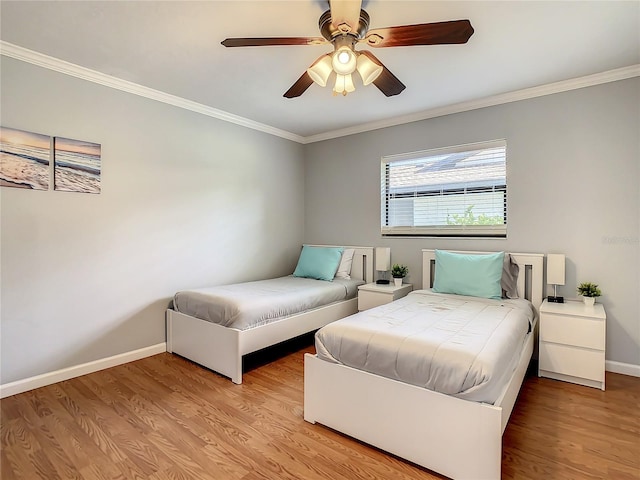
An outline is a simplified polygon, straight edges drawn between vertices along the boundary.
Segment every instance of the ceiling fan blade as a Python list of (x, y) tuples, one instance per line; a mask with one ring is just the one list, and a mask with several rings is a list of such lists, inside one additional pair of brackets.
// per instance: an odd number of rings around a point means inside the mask
[(319, 45), (328, 43), (327, 40), (321, 37), (272, 37), (270, 38), (228, 38), (221, 42), (222, 45), (226, 47), (236, 47), (259, 46), (276, 46), (299, 45)]
[(363, 41), (372, 47), (389, 47), (423, 45), (454, 44), (459, 44), (466, 43), (474, 32), (474, 30), (469, 20), (451, 21), (401, 26), (383, 28), (370, 30)]
[(388, 97), (400, 94), (406, 87), (400, 80), (383, 65), (381, 61), (376, 58), (370, 51), (359, 51), (359, 53), (366, 56), (375, 63), (383, 67), (383, 71), (373, 83), (384, 95)]
[(287, 98), (293, 98), (298, 97), (304, 93), (311, 85), (313, 81), (306, 71), (305, 71), (301, 77), (297, 80), (283, 96)]
[(360, 19), (360, 12), (362, 4), (362, 0), (329, 0), (331, 15), (331, 21), (334, 27), (343, 33), (353, 32), (357, 32)]
[(330, 55), (324, 54), (317, 58), (305, 72), (292, 86), (283, 96), (287, 98), (294, 98), (299, 96), (303, 94), (309, 87), (313, 83), (313, 79), (311, 77), (308, 73), (309, 69), (311, 69), (317, 64)]

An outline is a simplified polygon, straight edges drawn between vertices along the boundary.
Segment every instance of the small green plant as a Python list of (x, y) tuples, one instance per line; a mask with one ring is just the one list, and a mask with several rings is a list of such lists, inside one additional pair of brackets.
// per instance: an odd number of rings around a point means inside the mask
[(394, 264), (392, 267), (391, 273), (393, 278), (403, 278), (407, 276), (408, 272), (408, 267), (405, 265), (398, 264)]
[(603, 295), (597, 284), (592, 283), (588, 282), (582, 282), (577, 288), (578, 293), (582, 296), (587, 297), (597, 297)]

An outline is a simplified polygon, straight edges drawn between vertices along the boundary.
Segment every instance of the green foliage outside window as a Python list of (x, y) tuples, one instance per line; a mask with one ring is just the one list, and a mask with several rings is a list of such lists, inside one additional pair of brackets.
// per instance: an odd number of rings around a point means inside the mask
[(485, 214), (481, 214), (477, 216), (472, 212), (475, 205), (471, 205), (465, 209), (465, 213), (461, 215), (457, 214), (447, 214), (447, 225), (500, 225), (504, 224), (504, 217), (499, 215), (491, 216)]

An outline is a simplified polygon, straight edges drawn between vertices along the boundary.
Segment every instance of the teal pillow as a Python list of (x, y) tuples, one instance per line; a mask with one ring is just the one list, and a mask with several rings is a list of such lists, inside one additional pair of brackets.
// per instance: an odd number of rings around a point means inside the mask
[(292, 276), (310, 278), (321, 280), (332, 281), (335, 275), (341, 260), (342, 254), (344, 249), (339, 247), (315, 247), (304, 245), (295, 270)]
[(459, 254), (446, 251), (436, 250), (435, 257), (435, 274), (433, 291), (440, 293), (448, 293), (493, 299), (501, 299), (502, 290), (501, 285), (502, 272), (504, 259), (504, 252), (492, 254)]

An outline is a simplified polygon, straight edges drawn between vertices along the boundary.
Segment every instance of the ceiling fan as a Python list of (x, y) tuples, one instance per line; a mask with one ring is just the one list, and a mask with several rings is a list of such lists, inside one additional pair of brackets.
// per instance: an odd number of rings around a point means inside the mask
[(370, 52), (366, 50), (355, 51), (356, 44), (363, 43), (375, 48), (422, 45), (457, 44), (465, 44), (474, 32), (469, 20), (461, 20), (398, 26), (369, 30), (370, 17), (365, 10), (361, 9), (362, 0), (329, 0), (329, 9), (320, 16), (319, 25), (321, 37), (226, 38), (221, 44), (226, 47), (305, 45), (333, 44), (334, 52), (320, 56), (291, 87), (283, 96), (287, 98), (294, 98), (300, 96), (315, 82), (324, 87), (332, 73), (336, 72), (336, 81), (333, 90), (334, 94), (340, 93), (344, 95), (355, 90), (351, 74), (357, 70), (361, 77), (364, 85), (374, 84), (382, 93), (388, 97), (399, 94), (407, 87)]

